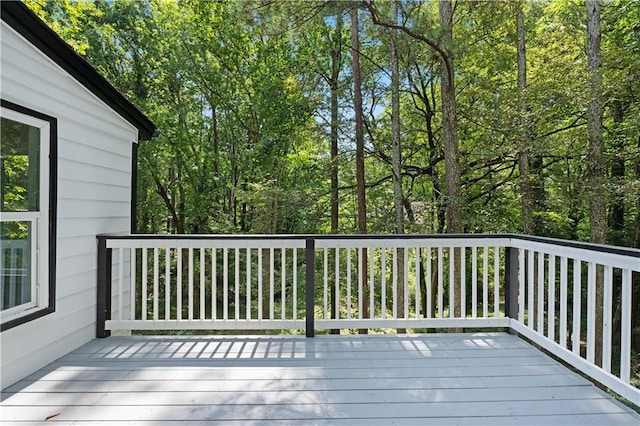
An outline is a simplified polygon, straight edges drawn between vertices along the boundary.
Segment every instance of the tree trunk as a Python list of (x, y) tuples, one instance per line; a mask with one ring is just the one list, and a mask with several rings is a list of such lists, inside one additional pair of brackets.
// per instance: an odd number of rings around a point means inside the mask
[(626, 165), (624, 155), (624, 132), (622, 125), (624, 118), (624, 106), (622, 101), (616, 100), (612, 104), (614, 127), (614, 149), (615, 155), (611, 167), (611, 180), (615, 187), (614, 194), (612, 202), (609, 222), (612, 232), (610, 243), (616, 245), (625, 245), (625, 231), (624, 226), (625, 222), (624, 193), (619, 189), (619, 185), (624, 181)]
[(517, 41), (518, 89), (520, 115), (519, 132), (519, 150), (518, 155), (520, 174), (521, 202), (521, 207), (523, 227), (523, 234), (534, 235), (533, 202), (533, 193), (531, 187), (531, 182), (529, 152), (533, 144), (528, 124), (528, 106), (526, 98), (527, 81), (526, 72), (526, 43), (524, 17), (521, 2), (516, 2)]
[[(463, 232), (462, 219), (462, 206), (459, 159), (457, 135), (456, 104), (453, 65), (452, 40), (453, 9), (451, 0), (439, 0), (439, 6), (440, 24), (442, 29), (441, 42), (443, 50), (446, 54), (442, 56), (441, 78), (442, 116), (442, 128), (444, 144), (445, 170), (445, 179), (447, 203), (447, 233), (459, 233)], [(461, 279), (460, 262), (461, 250), (457, 247), (453, 252), (455, 266), (453, 271), (454, 275), (454, 288), (455, 294), (453, 312), (455, 317), (459, 317), (461, 312)]]
[[(404, 216), (402, 186), (401, 165), (402, 161), (401, 152), (400, 127), (399, 71), (397, 49), (397, 31), (391, 28), (390, 37), (391, 79), (391, 100), (392, 106), (391, 110), (392, 132), (392, 164), (394, 191), (395, 229), (396, 234), (404, 234)], [(404, 291), (404, 249), (398, 249), (396, 266), (397, 270), (397, 274), (396, 291), (397, 297), (395, 301), (397, 308), (397, 312), (398, 318), (403, 318), (405, 314), (404, 309), (405, 296)], [(392, 0), (391, 5), (391, 20), (392, 24), (397, 25), (398, 4), (396, 0)], [(397, 333), (405, 333), (406, 329), (397, 329)]]
[[(338, 89), (339, 91), (339, 76), (341, 64), (341, 52), (342, 50), (341, 37), (343, 25), (342, 14), (338, 12), (336, 19), (335, 33), (333, 38), (330, 42), (331, 75), (329, 80), (330, 90), (331, 130), (330, 136), (331, 146), (330, 150), (331, 160), (331, 233), (336, 234), (339, 229), (339, 197), (338, 140), (339, 118)], [(335, 286), (331, 286), (330, 297), (330, 308), (333, 318), (338, 318), (339, 308), (336, 302), (336, 291)], [(340, 330), (331, 330), (331, 334), (338, 334)]]
[[(606, 210), (604, 189), (605, 165), (602, 131), (603, 108), (602, 95), (601, 53), (600, 6), (598, 0), (586, 0), (587, 20), (587, 52), (590, 98), (587, 114), (588, 142), (587, 159), (587, 181), (588, 187), (587, 194), (589, 201), (589, 217), (591, 237), (592, 242), (602, 244), (606, 243)], [(602, 325), (603, 273), (599, 267), (596, 279), (596, 331), (595, 346), (596, 350), (595, 363), (600, 364), (602, 353)]]
[(330, 89), (331, 131), (330, 135), (331, 145), (330, 153), (331, 157), (331, 233), (338, 233), (339, 221), (338, 211), (339, 205), (338, 201), (339, 193), (338, 187), (339, 183), (338, 178), (338, 140), (339, 118), (338, 92), (339, 90), (339, 77), (341, 62), (341, 36), (343, 24), (342, 14), (338, 13), (336, 17), (336, 22), (335, 33), (330, 51), (331, 67), (331, 76), (329, 81)]
[[(361, 81), (361, 76), (359, 56), (359, 38), (358, 9), (355, 7), (350, 10), (351, 20), (352, 66), (354, 99), (355, 121), (356, 155), (356, 176), (358, 219), (358, 230), (360, 234), (366, 234), (367, 230), (365, 188), (364, 151), (364, 124), (362, 104)], [(368, 287), (367, 274), (363, 274), (362, 280), (363, 296), (363, 318), (368, 318)], [(367, 251), (363, 249), (363, 271), (367, 271)], [(366, 330), (360, 330), (361, 333), (366, 333)]]

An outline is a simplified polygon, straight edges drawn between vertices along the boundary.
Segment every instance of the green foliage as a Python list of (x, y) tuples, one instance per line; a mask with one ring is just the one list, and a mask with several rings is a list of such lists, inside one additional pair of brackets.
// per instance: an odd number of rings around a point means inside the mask
[[(337, 13), (348, 21), (348, 9), (358, 2), (327, 2), (99, 0), (93, 2), (28, 0), (27, 4), (157, 123), (162, 135), (139, 146), (138, 187), (138, 230), (142, 232), (225, 233), (239, 232), (324, 233), (330, 230), (329, 88), (330, 50), (341, 46), (339, 93), (339, 207), (340, 233), (356, 231), (355, 176), (348, 24), (339, 38), (333, 34)], [(519, 146), (518, 131), (522, 118), (531, 123), (532, 145), (528, 149), (537, 162), (535, 176), (541, 185), (540, 207), (534, 214), (542, 235), (579, 239), (588, 239), (588, 205), (584, 186), (586, 146), (585, 110), (588, 100), (583, 3), (570, 0), (522, 2), (526, 31), (527, 67), (526, 114), (520, 113), (516, 73), (516, 38), (515, 2), (460, 2), (455, 12), (454, 37), (459, 141), (461, 157), (465, 230), (472, 232), (518, 232), (522, 227), (518, 158)], [(614, 0), (603, 5), (603, 74), (605, 93), (604, 137), (610, 178), (606, 188), (611, 208), (622, 205), (623, 227), (611, 225), (611, 237), (616, 243), (630, 245), (638, 240), (634, 226), (638, 210), (638, 136), (640, 132), (640, 38), (639, 33), (640, 5), (634, 0)], [(397, 33), (401, 78), (402, 183), (408, 233), (442, 231), (445, 168), (442, 159), (439, 59), (432, 49), (404, 32)], [(376, 233), (393, 232), (393, 192), (391, 171), (389, 29), (372, 23), (370, 12), (361, 13), (361, 48), (367, 144), (366, 169), (369, 231)], [(437, 2), (402, 2), (400, 22), (416, 34), (437, 41), (440, 33)], [(376, 5), (382, 18), (389, 15), (389, 3)]]

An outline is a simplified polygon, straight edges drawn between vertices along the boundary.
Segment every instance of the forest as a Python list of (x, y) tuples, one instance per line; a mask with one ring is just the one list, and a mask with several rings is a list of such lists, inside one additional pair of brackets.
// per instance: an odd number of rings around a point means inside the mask
[(585, 1), (278, 1), (28, 0), (26, 4), (158, 125), (160, 136), (138, 144), (137, 232), (146, 233), (469, 233), (511, 232), (640, 247), (640, 2), (632, 0)]

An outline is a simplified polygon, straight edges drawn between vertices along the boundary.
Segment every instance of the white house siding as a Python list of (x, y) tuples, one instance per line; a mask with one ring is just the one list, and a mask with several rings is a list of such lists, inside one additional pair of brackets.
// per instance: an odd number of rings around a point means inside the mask
[(5, 388), (93, 338), (95, 334), (96, 308), (96, 234), (111, 232), (128, 232), (130, 224), (131, 169), (131, 144), (137, 140), (137, 130), (2, 21), (1, 34), (1, 97), (6, 100), (57, 118), (58, 130), (58, 167), (56, 312), (6, 331), (0, 335), (1, 355), (1, 388)]

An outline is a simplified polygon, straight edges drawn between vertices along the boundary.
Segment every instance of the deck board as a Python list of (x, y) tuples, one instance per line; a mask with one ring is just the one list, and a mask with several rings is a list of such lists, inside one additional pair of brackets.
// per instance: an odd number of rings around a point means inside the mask
[(475, 425), (528, 424), (576, 424), (639, 425), (640, 416), (516, 336), (499, 333), (471, 334), (381, 335), (355, 336), (319, 336), (313, 339), (287, 336), (139, 337), (115, 337), (92, 341), (2, 392), (0, 418), (13, 423), (35, 424), (54, 414), (46, 423), (105, 424), (173, 424), (177, 423), (222, 425), (329, 424), (361, 425), (390, 424), (471, 424)]

